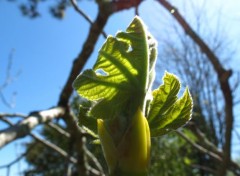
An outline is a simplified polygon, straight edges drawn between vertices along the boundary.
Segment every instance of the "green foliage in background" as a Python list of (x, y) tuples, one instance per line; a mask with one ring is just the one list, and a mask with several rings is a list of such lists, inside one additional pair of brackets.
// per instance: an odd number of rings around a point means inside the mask
[[(26, 144), (27, 151), (26, 160), (29, 165), (29, 167), (24, 171), (24, 175), (27, 176), (51, 176), (62, 175), (62, 173), (65, 173), (67, 168), (68, 168), (68, 161), (63, 159), (61, 155), (55, 151), (36, 141), (32, 141)], [(41, 130), (41, 135), (45, 137), (46, 139), (51, 140), (51, 142), (55, 144), (66, 151), (70, 151), (69, 139), (53, 129), (48, 127), (49, 126), (44, 126)], [(76, 167), (73, 167), (73, 174), (76, 170)], [(58, 126), (62, 129), (64, 127)]]
[(152, 140), (151, 161), (151, 165), (149, 169), (149, 176), (197, 176), (199, 172), (191, 167), (192, 164), (196, 163), (195, 159), (192, 159), (196, 157), (192, 157), (194, 152), (189, 144), (183, 139), (174, 133), (170, 133), (166, 135), (165, 135), (160, 138), (153, 138)]

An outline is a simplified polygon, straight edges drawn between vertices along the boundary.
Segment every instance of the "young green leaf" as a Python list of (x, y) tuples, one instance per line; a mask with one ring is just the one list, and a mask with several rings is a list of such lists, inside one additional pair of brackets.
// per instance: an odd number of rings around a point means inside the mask
[(190, 120), (191, 116), (192, 102), (191, 96), (187, 88), (185, 92), (184, 91), (183, 97), (178, 100), (177, 99), (177, 95), (180, 89), (180, 83), (178, 79), (175, 75), (166, 72), (163, 78), (163, 85), (162, 85), (157, 89), (153, 91), (153, 99), (150, 104), (150, 110), (148, 116), (148, 120), (151, 131), (151, 135), (152, 137), (159, 136), (165, 134), (170, 131), (178, 128), (185, 124), (186, 122)]
[(165, 110), (165, 114), (158, 114), (154, 120), (154, 124), (152, 123), (150, 123), (151, 132), (151, 136), (154, 137), (160, 136), (165, 134), (172, 130), (174, 130), (182, 126), (188, 122), (191, 118), (192, 105), (193, 105), (191, 96), (188, 89), (187, 87), (182, 97), (175, 102), (166, 112)]
[(164, 115), (173, 105), (177, 100), (177, 95), (180, 89), (180, 83), (176, 76), (167, 72), (165, 72), (165, 74), (163, 78), (163, 85), (162, 85), (157, 89), (153, 91), (153, 99), (151, 103), (150, 104), (150, 110), (148, 116), (148, 120), (151, 126), (158, 117), (160, 115)]
[[(162, 135), (185, 124), (191, 118), (192, 102), (191, 96), (187, 88), (181, 98), (177, 100), (177, 95), (180, 89), (180, 83), (176, 76), (166, 72), (163, 79), (164, 83), (157, 89), (151, 92), (151, 88), (155, 77), (155, 64), (157, 56), (157, 44), (153, 37), (148, 33), (142, 21), (136, 16), (125, 32), (118, 32), (115, 37), (109, 36), (99, 52), (97, 60), (92, 70), (86, 70), (76, 78), (73, 85), (79, 95), (91, 101), (90, 116), (86, 118), (82, 118), (82, 124), (95, 132), (97, 127), (98, 134), (109, 169), (111, 175), (126, 175), (147, 176), (148, 164), (150, 153), (150, 135), (153, 137)], [(84, 113), (83, 106), (80, 110)]]
[[(149, 54), (150, 56), (148, 41), (144, 24), (142, 22), (138, 17), (135, 17), (133, 21), (129, 26), (126, 31), (117, 33), (116, 37), (109, 36), (100, 50), (98, 58), (92, 70), (86, 70), (76, 78), (73, 85), (79, 94), (83, 97), (96, 102), (95, 106), (92, 108), (91, 112), (96, 118), (111, 119), (117, 116), (126, 109), (128, 109), (135, 113), (138, 107), (144, 108), (145, 97), (149, 83), (148, 77), (149, 73)], [(151, 48), (153, 48), (153, 44), (151, 44)]]

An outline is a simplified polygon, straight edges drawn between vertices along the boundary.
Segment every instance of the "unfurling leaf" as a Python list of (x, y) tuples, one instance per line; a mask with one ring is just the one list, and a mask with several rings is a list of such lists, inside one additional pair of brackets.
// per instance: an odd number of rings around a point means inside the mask
[(96, 62), (92, 70), (86, 70), (77, 77), (73, 85), (79, 95), (91, 101), (92, 105), (88, 112), (89, 119), (83, 119), (81, 123), (95, 132), (97, 127), (97, 132), (100, 140), (104, 155), (108, 165), (110, 175), (129, 176), (146, 176), (148, 168), (150, 153), (150, 136), (154, 137), (162, 135), (183, 125), (191, 118), (192, 100), (187, 88), (182, 97), (178, 99), (177, 95), (180, 89), (180, 83), (176, 76), (166, 72), (163, 79), (164, 83), (157, 89), (152, 92), (151, 88), (155, 77), (155, 66), (157, 55), (157, 44), (155, 40), (147, 31), (147, 30), (141, 19), (136, 16), (125, 32), (118, 32), (115, 37), (109, 36), (101, 48)]
[(183, 95), (180, 99), (177, 99), (177, 95), (180, 89), (180, 83), (177, 77), (172, 74), (170, 74), (166, 72), (163, 78), (164, 83), (157, 89), (153, 91), (153, 99), (151, 103), (148, 119), (151, 131), (151, 136), (154, 137), (166, 134), (167, 133), (172, 130), (174, 130), (180, 127), (188, 122), (191, 118), (192, 103), (192, 99), (188, 89), (186, 89)]
[[(150, 35), (146, 34), (146, 30), (144, 25), (140, 19), (136, 17), (126, 30), (126, 32), (118, 32), (116, 36), (117, 37), (109, 36), (99, 52), (98, 58), (92, 70), (87, 70), (78, 76), (74, 82), (73, 86), (81, 96), (89, 100), (97, 102), (90, 112), (96, 117), (104, 119), (112, 119), (127, 109), (131, 110), (130, 114), (134, 114), (138, 107), (145, 108), (145, 97), (151, 85), (156, 56), (156, 42)], [(152, 72), (150, 79), (149, 72)], [(151, 59), (149, 62), (149, 56)]]

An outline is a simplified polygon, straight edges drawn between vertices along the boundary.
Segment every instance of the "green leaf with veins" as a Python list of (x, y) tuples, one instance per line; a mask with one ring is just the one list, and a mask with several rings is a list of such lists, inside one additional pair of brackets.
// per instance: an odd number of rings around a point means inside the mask
[(180, 89), (180, 83), (176, 76), (167, 72), (165, 72), (165, 74), (163, 78), (163, 85), (162, 85), (157, 89), (152, 92), (153, 97), (154, 97), (150, 105), (151, 108), (148, 117), (148, 121), (150, 122), (154, 120), (159, 114), (166, 114), (166, 113), (177, 100), (177, 95)]
[[(177, 95), (180, 89), (180, 83), (177, 77), (172, 74), (166, 72), (163, 79), (164, 83), (157, 89), (151, 92), (151, 88), (155, 77), (155, 66), (157, 51), (156, 41), (154, 39), (147, 31), (142, 21), (137, 16), (129, 26), (125, 32), (118, 32), (115, 37), (109, 36), (101, 48), (96, 62), (92, 70), (86, 70), (78, 76), (74, 82), (73, 86), (81, 96), (93, 102), (93, 105), (90, 110), (91, 115), (95, 118), (110, 119), (117, 117), (131, 118), (139, 106), (147, 118), (151, 129), (152, 136), (162, 135), (166, 133), (170, 130), (175, 129), (186, 123), (191, 117), (192, 102), (190, 94), (187, 89), (182, 98), (178, 100)], [(123, 127), (130, 121), (122, 119), (120, 120)]]
[(150, 35), (146, 34), (146, 30), (142, 21), (136, 16), (125, 32), (118, 32), (116, 36), (117, 37), (109, 36), (99, 52), (98, 58), (92, 70), (86, 70), (76, 78), (73, 85), (79, 94), (83, 97), (96, 102), (95, 106), (92, 107), (91, 112), (96, 118), (109, 119), (113, 118), (126, 111), (126, 109), (132, 112), (127, 113), (135, 112), (138, 107), (140, 107), (144, 110), (146, 101), (145, 97), (151, 86), (152, 78), (148, 78), (153, 74), (149, 74), (149, 71), (153, 72), (156, 58), (156, 44), (154, 39)]
[[(153, 37), (148, 33), (142, 21), (136, 16), (125, 32), (118, 32), (115, 37), (109, 36), (101, 48), (96, 62), (92, 70), (86, 70), (77, 77), (73, 84), (73, 86), (81, 96), (91, 101), (91, 106), (89, 110), (82, 105), (80, 111), (80, 123), (88, 128), (86, 130), (93, 134), (97, 130), (108, 166), (111, 174), (120, 173), (129, 173), (129, 175), (147, 175), (147, 171), (150, 151), (150, 134), (154, 137), (162, 135), (183, 125), (191, 118), (192, 100), (187, 88), (182, 96), (179, 100), (177, 96), (180, 89), (180, 83), (176, 76), (166, 72), (163, 79), (164, 83), (157, 89), (151, 92), (151, 88), (155, 77), (155, 67), (157, 52), (157, 44)], [(132, 166), (133, 161), (137, 163)], [(88, 116), (83, 116), (85, 112)]]
[(172, 74), (166, 72), (163, 78), (164, 83), (157, 89), (153, 91), (153, 99), (150, 105), (150, 110), (148, 118), (149, 125), (151, 130), (151, 136), (154, 137), (166, 134), (167, 133), (172, 130), (174, 130), (180, 127), (185, 124), (189, 121), (191, 117), (192, 103), (192, 98), (187, 88), (180, 99), (177, 99), (177, 95), (180, 89), (180, 83), (177, 77)]

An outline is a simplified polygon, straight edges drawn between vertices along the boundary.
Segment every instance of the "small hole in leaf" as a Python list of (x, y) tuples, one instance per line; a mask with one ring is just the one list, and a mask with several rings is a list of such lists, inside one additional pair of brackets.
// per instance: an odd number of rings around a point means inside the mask
[(129, 53), (133, 51), (133, 49), (131, 45), (129, 45), (127, 52)]
[(106, 76), (108, 76), (108, 72), (107, 74), (103, 69), (98, 69), (95, 71), (97, 75)]

